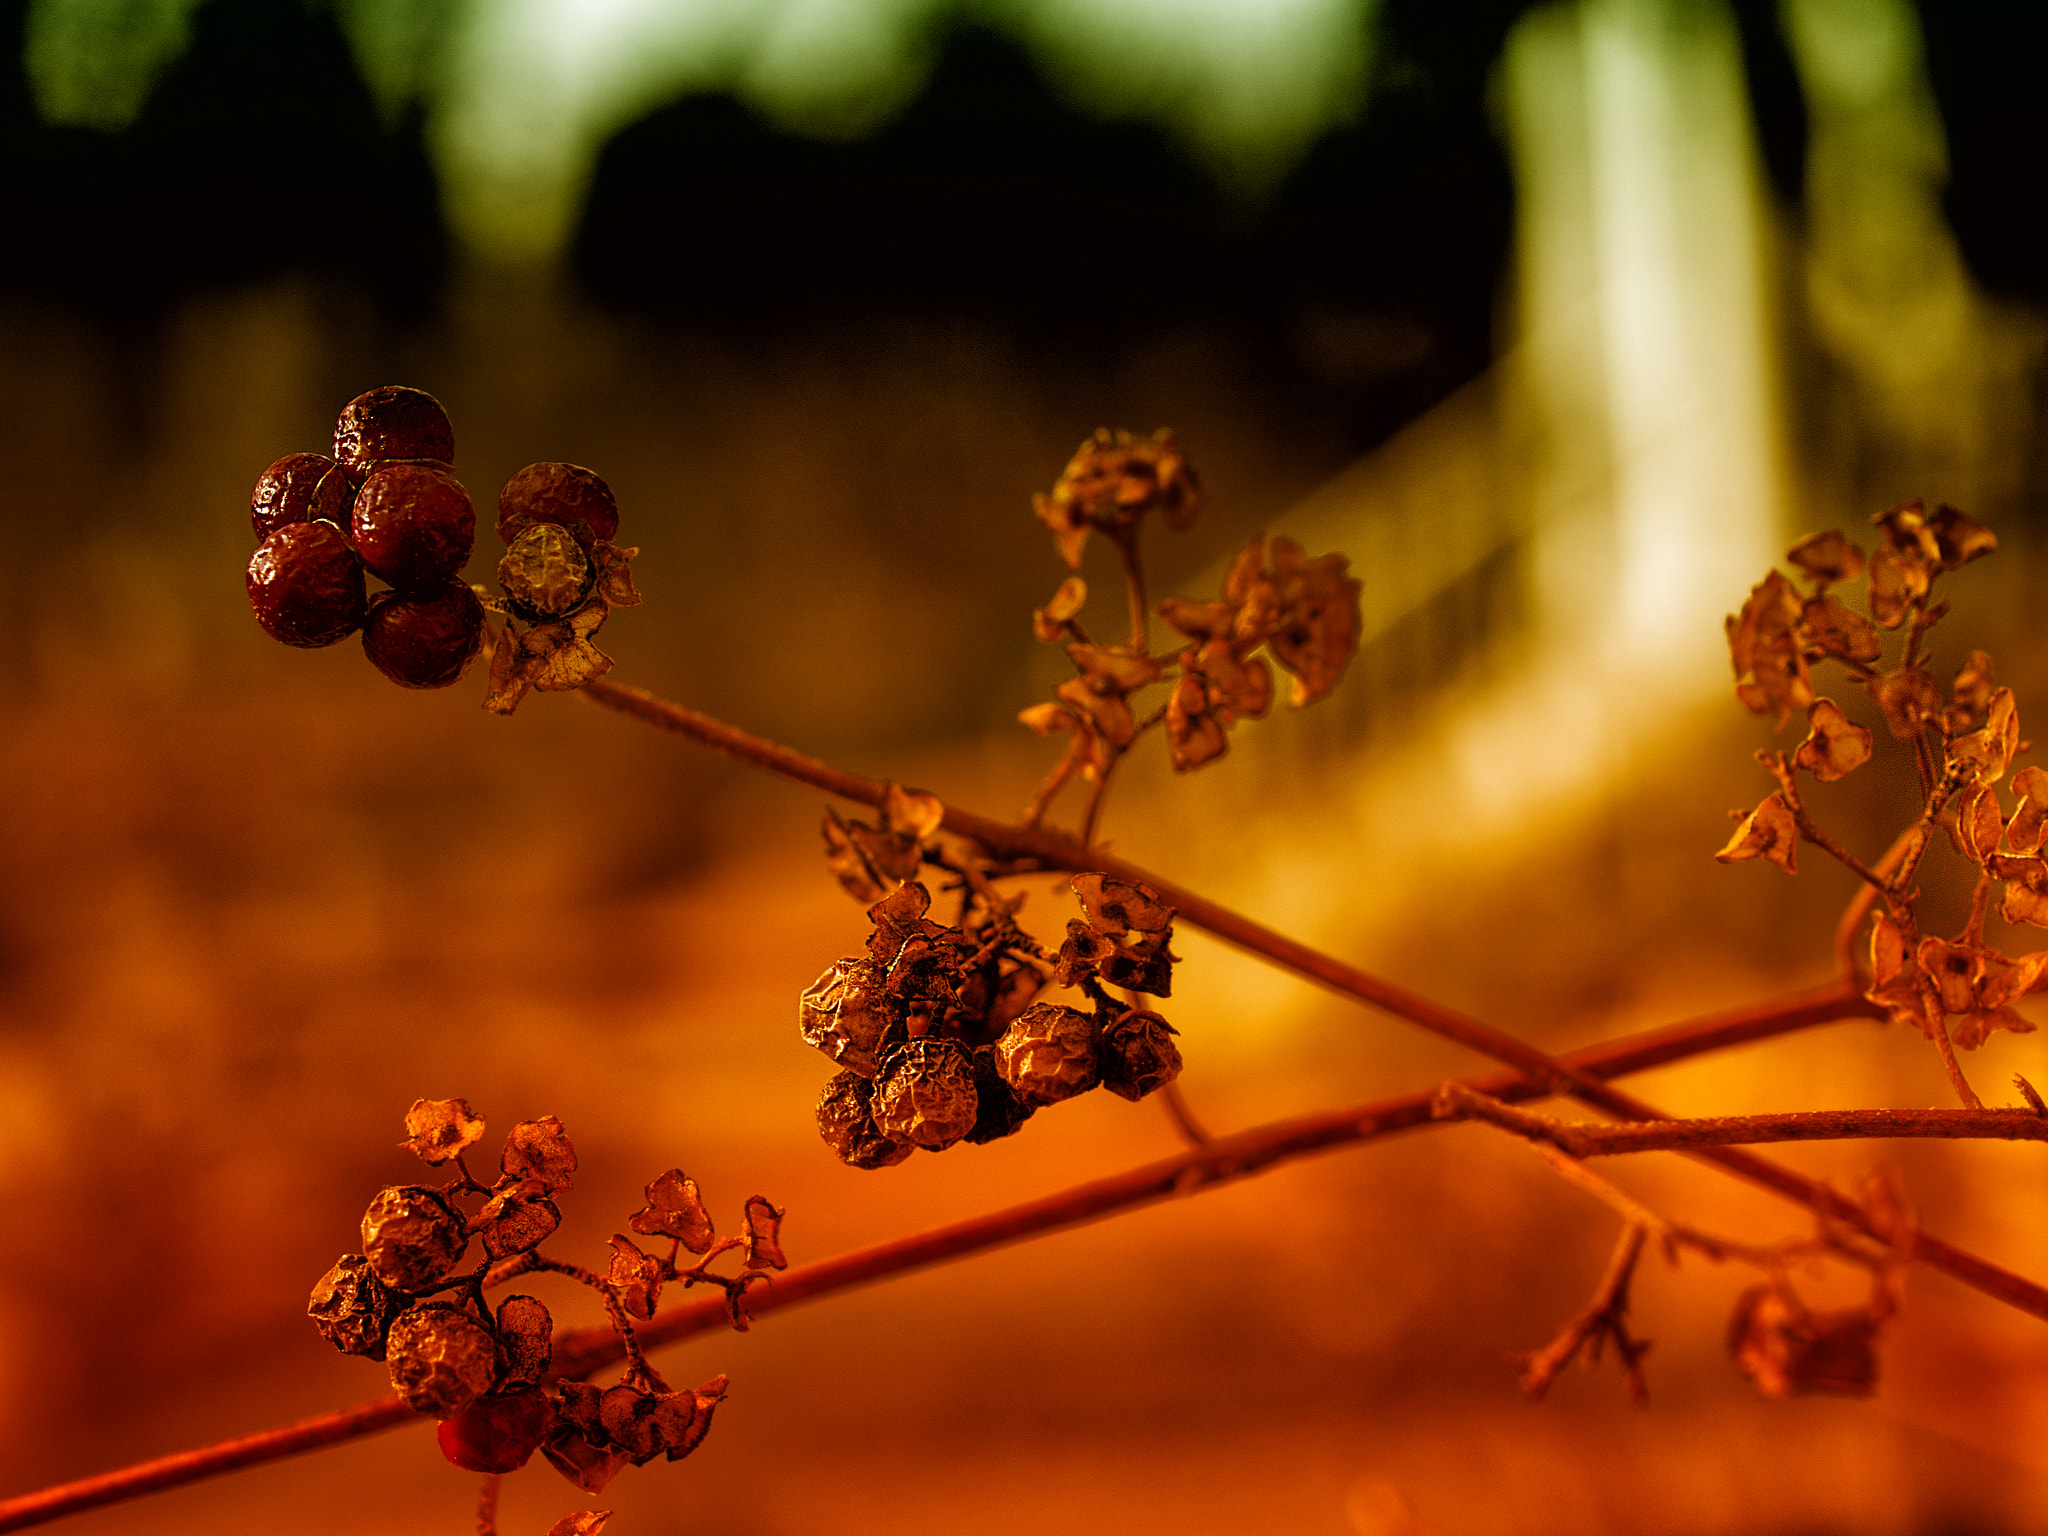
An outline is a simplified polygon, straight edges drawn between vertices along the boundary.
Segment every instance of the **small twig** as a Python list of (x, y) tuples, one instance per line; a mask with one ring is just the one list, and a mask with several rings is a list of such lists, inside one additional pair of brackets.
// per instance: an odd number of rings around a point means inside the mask
[(1588, 1305), (1573, 1317), (1549, 1344), (1524, 1358), (1520, 1387), (1530, 1399), (1542, 1398), (1559, 1373), (1584, 1350), (1590, 1363), (1597, 1363), (1605, 1343), (1612, 1342), (1623, 1370), (1630, 1398), (1636, 1407), (1647, 1407), (1648, 1391), (1640, 1362), (1651, 1346), (1630, 1336), (1626, 1324), (1630, 1285), (1647, 1233), (1645, 1226), (1631, 1222), (1625, 1226), (1601, 1281)]
[(1157, 1092), (1160, 1102), (1183, 1139), (1196, 1148), (1205, 1148), (1214, 1140), (1193, 1114), (1177, 1080), (1165, 1084)]
[(493, 1473), (485, 1477), (479, 1493), (476, 1518), (477, 1536), (498, 1536), (496, 1518), (497, 1506), (502, 1478), (501, 1474)]
[(1802, 837), (1838, 861), (1879, 892), (1888, 896), (1896, 894), (1893, 883), (1865, 864), (1818, 826), (1805, 807), (1798, 790), (1796, 774), (1787, 753), (1781, 752), (1758, 752), (1758, 759), (1778, 779), (1785, 802)]
[(1577, 1158), (1655, 1151), (1683, 1151), (1774, 1143), (1869, 1139), (1991, 1139), (2048, 1141), (2048, 1121), (2028, 1110), (1971, 1108), (1960, 1109), (1811, 1111), (1774, 1114), (1612, 1123), (1566, 1121), (1521, 1110), (1455, 1082), (1443, 1085), (1433, 1111), (1440, 1120), (1481, 1119), (1528, 1138), (1545, 1142)]
[(1134, 530), (1125, 530), (1115, 535), (1114, 542), (1122, 558), (1130, 610), (1131, 630), (1128, 647), (1135, 654), (1143, 654), (1149, 649), (1149, 613), (1144, 584), (1138, 540)]
[(2026, 1077), (2015, 1073), (2013, 1081), (2032, 1111), (2038, 1116), (2048, 1118), (2048, 1105)]
[[(1837, 975), (1861, 987), (1854, 949), (1859, 930), (1879, 896), (1881, 888), (1865, 880), (1857, 886), (1836, 927), (1833, 944)], [(1916, 823), (1902, 831), (1887, 850), (1871, 868), (1887, 883), (1895, 878), (1898, 867), (1916, 837), (1924, 837), (1924, 830)]]
[(1125, 754), (1123, 750), (1111, 748), (1107, 753), (1105, 760), (1092, 785), (1080, 828), (1080, 840), (1084, 846), (1093, 846), (1097, 827), (1107, 791), (1115, 768)]
[(1965, 1078), (1955, 1053), (1946, 1022), (1946, 1015), (1938, 997), (1931, 997), (1928, 1004), (1928, 1017), (1933, 1021), (1932, 1038), (1949, 1080), (1966, 1108), (1975, 1111), (1983, 1109), (1982, 1101)]

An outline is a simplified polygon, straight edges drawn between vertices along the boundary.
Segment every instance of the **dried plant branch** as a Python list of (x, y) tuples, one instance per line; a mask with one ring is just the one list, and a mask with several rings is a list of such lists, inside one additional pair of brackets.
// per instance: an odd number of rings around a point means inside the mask
[(1574, 1316), (1551, 1342), (1523, 1359), (1520, 1386), (1526, 1396), (1540, 1400), (1561, 1371), (1584, 1351), (1590, 1363), (1596, 1363), (1605, 1345), (1611, 1342), (1622, 1366), (1630, 1399), (1638, 1408), (1648, 1406), (1648, 1388), (1640, 1362), (1651, 1346), (1648, 1341), (1634, 1339), (1626, 1325), (1630, 1285), (1649, 1229), (1631, 1221), (1624, 1227), (1606, 1271), (1587, 1306)]
[(486, 1476), (480, 1488), (476, 1519), (477, 1536), (498, 1536), (496, 1518), (502, 1475), (494, 1473)]
[[(1428, 1126), (1437, 1089), (1298, 1117), (1215, 1140), (1203, 1148), (1000, 1211), (786, 1271), (750, 1302), (754, 1315), (1253, 1175), (1278, 1163)], [(417, 1418), (403, 1399), (393, 1396), (0, 1502), (0, 1533), (23, 1529), (69, 1515), (374, 1433)], [(1560, 1059), (1573, 1071), (1598, 1077), (1624, 1075), (1837, 1019), (1865, 1016), (1852, 989), (1841, 984), (1584, 1048)], [(1924, 1233), (1917, 1238), (1912, 1256), (2036, 1317), (2048, 1320), (2048, 1288)], [(1826, 1216), (1872, 1233), (1874, 1224), (1860, 1206), (1817, 1182), (1754, 1158), (1762, 1173), (1748, 1174)], [(724, 1329), (731, 1323), (722, 1297), (686, 1303), (635, 1327), (640, 1345), (649, 1348)], [(623, 1345), (609, 1326), (562, 1334), (553, 1359), (555, 1375), (580, 1378), (623, 1359)], [(1546, 1097), (1550, 1089), (1516, 1073), (1496, 1073), (1464, 1084), (1473, 1091), (1507, 1103)], [(1709, 1149), (1708, 1158), (1746, 1158), (1735, 1149)]]
[(1637, 1123), (1573, 1122), (1527, 1112), (1453, 1082), (1439, 1090), (1434, 1112), (1439, 1120), (1481, 1119), (1528, 1138), (1544, 1141), (1575, 1158), (1653, 1151), (1684, 1151), (1756, 1144), (1867, 1139), (1993, 1139), (2048, 1141), (2048, 1120), (2031, 1109), (1969, 1109), (1808, 1111), (1761, 1115), (1654, 1120)]
[(1214, 1139), (1194, 1115), (1177, 1081), (1165, 1083), (1157, 1092), (1157, 1096), (1180, 1135), (1192, 1147), (1200, 1148), (1208, 1146)]

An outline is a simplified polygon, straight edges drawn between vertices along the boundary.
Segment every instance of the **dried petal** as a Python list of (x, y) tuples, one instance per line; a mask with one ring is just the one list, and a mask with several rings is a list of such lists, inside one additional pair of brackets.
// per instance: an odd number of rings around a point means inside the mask
[(1106, 647), (1077, 643), (1066, 646), (1067, 654), (1084, 677), (1090, 680), (1096, 691), (1128, 694), (1159, 680), (1164, 671), (1164, 664), (1156, 658), (1119, 647)]
[(1849, 609), (1835, 595), (1827, 594), (1808, 600), (1802, 608), (1800, 622), (1807, 644), (1827, 655), (1846, 662), (1868, 664), (1876, 662), (1883, 655), (1880, 631), (1865, 618)]
[(535, 625), (516, 635), (509, 627), (495, 642), (490, 691), (484, 706), (496, 714), (511, 714), (528, 688), (544, 691), (571, 691), (608, 672), (614, 662), (589, 639), (601, 627), (609, 611), (604, 602), (591, 602), (564, 618)]
[(1926, 1018), (1918, 971), (1908, 967), (1903, 935), (1891, 919), (1881, 912), (1874, 915), (1871, 940), (1873, 986), (1864, 994), (1869, 1000), (1885, 1008), (1892, 1018), (1931, 1033), (1930, 1021)]
[(314, 1286), (306, 1309), (322, 1336), (340, 1352), (381, 1361), (385, 1358), (385, 1337), (402, 1300), (378, 1279), (364, 1254), (346, 1254)]
[(727, 1388), (727, 1376), (719, 1375), (692, 1390), (695, 1413), (680, 1443), (671, 1444), (667, 1451), (667, 1459), (672, 1462), (682, 1459), (692, 1452), (708, 1434), (711, 1427), (713, 1414), (725, 1395)]
[(549, 1527), (546, 1536), (598, 1536), (612, 1516), (612, 1511), (595, 1511), (587, 1510), (566, 1515)]
[(1802, 537), (1788, 552), (1789, 561), (1822, 584), (1852, 580), (1863, 572), (1865, 561), (1861, 550), (1838, 529)]
[(552, 1321), (547, 1309), (539, 1299), (528, 1295), (512, 1295), (499, 1304), (495, 1316), (498, 1332), (498, 1378), (501, 1384), (536, 1384), (545, 1377), (552, 1360)]
[(1228, 742), (1224, 723), (1210, 708), (1207, 693), (1199, 676), (1189, 672), (1180, 678), (1169, 698), (1166, 719), (1166, 727), (1172, 764), (1176, 771), (1191, 771), (1219, 758), (1227, 751)]
[(1097, 691), (1086, 678), (1075, 678), (1060, 684), (1055, 690), (1056, 696), (1086, 721), (1092, 732), (1116, 748), (1128, 747), (1136, 735), (1136, 721), (1128, 703), (1120, 693)]
[(1276, 661), (1293, 676), (1290, 704), (1301, 708), (1326, 695), (1335, 686), (1357, 650), (1362, 627), (1360, 608), (1361, 582), (1347, 575), (1349, 560), (1336, 552), (1309, 561), (1292, 539), (1274, 538), (1271, 547), (1282, 611), (1268, 641)]
[(1025, 1102), (1039, 1107), (1058, 1103), (1095, 1087), (1100, 1079), (1100, 1030), (1093, 1017), (1074, 1009), (1047, 1003), (1035, 1004), (1012, 1024), (994, 1047), (997, 1068), (1005, 1082)]
[(1740, 823), (1726, 845), (1715, 856), (1718, 861), (1729, 864), (1762, 856), (1788, 874), (1796, 873), (1797, 825), (1782, 793), (1772, 793)]
[(756, 1195), (747, 1200), (744, 1210), (744, 1229), (747, 1245), (746, 1268), (782, 1270), (787, 1267), (787, 1260), (779, 1243), (779, 1230), (785, 1211), (776, 1207), (764, 1197)]
[(624, 1452), (634, 1464), (641, 1465), (662, 1452), (661, 1429), (655, 1420), (658, 1404), (655, 1394), (630, 1385), (622, 1384), (607, 1390), (600, 1399), (600, 1419), (609, 1441)]
[(1985, 524), (1943, 503), (1926, 522), (1937, 544), (1940, 564), (1945, 569), (1955, 569), (1997, 549), (1997, 537)]
[(630, 1461), (622, 1451), (596, 1445), (579, 1429), (569, 1423), (559, 1423), (541, 1447), (542, 1453), (557, 1470), (576, 1487), (587, 1493), (598, 1494)]
[(1072, 622), (1085, 604), (1087, 592), (1085, 582), (1077, 575), (1065, 579), (1046, 606), (1034, 611), (1033, 626), (1035, 636), (1044, 643), (1053, 644), (1069, 638), (1081, 638), (1073, 631)]
[(659, 1260), (641, 1250), (625, 1235), (616, 1233), (610, 1242), (613, 1253), (607, 1277), (608, 1283), (629, 1315), (645, 1320), (651, 1319), (657, 1306), (662, 1280), (663, 1266)]
[(1870, 758), (1874, 737), (1871, 731), (1851, 721), (1831, 699), (1819, 698), (1808, 709), (1810, 733), (1794, 754), (1795, 765), (1810, 771), (1820, 782), (1833, 782), (1845, 776)]
[(1176, 1032), (1157, 1012), (1131, 1010), (1102, 1032), (1100, 1057), (1103, 1087), (1134, 1102), (1179, 1077), (1183, 1061), (1174, 1039)]
[(1156, 891), (1140, 882), (1122, 880), (1105, 874), (1089, 872), (1074, 876), (1070, 884), (1082, 906), (1091, 928), (1114, 937), (1132, 931), (1147, 935), (1169, 936), (1176, 909), (1164, 903)]
[(1880, 547), (1871, 559), (1868, 598), (1872, 618), (1884, 629), (1896, 629), (1903, 623), (1913, 604), (1925, 597), (1929, 587), (1929, 565), (1916, 553), (1906, 553), (1892, 547)]
[(1995, 791), (1988, 785), (1978, 784), (1965, 790), (1958, 799), (1956, 813), (1959, 851), (1976, 863), (1983, 864), (1996, 852), (2003, 832), (2003, 815)]
[(1048, 495), (1034, 497), (1034, 512), (1053, 531), (1062, 559), (1077, 570), (1090, 527), (1121, 535), (1127, 533), (1144, 513), (1158, 508), (1175, 528), (1190, 526), (1202, 499), (1199, 481), (1170, 431), (1162, 430), (1146, 440), (1121, 430), (1113, 433), (1103, 428), (1082, 444)]
[(423, 1098), (416, 1100), (406, 1116), (407, 1140), (399, 1144), (402, 1149), (412, 1151), (430, 1166), (444, 1165), (457, 1157), (483, 1135), (486, 1122), (461, 1098), (432, 1101)]
[(1920, 667), (1907, 667), (1883, 677), (1874, 685), (1873, 692), (1885, 715), (1887, 727), (1896, 739), (1910, 741), (1920, 734), (1926, 725), (1940, 721), (1943, 714), (1941, 692), (1933, 677)]
[(676, 1240), (691, 1254), (701, 1255), (709, 1251), (715, 1240), (714, 1222), (702, 1200), (698, 1186), (679, 1169), (671, 1168), (645, 1186), (646, 1205), (629, 1220), (632, 1230), (643, 1235), (666, 1236)]
[(393, 1387), (418, 1412), (440, 1418), (451, 1417), (489, 1389), (496, 1369), (496, 1340), (478, 1321), (453, 1306), (433, 1304), (403, 1314), (393, 1322), (387, 1340), (387, 1362)]
[(2016, 857), (1996, 856), (1988, 862), (1993, 874), (2007, 882), (1999, 910), (2006, 921), (2048, 928), (2048, 865), (2038, 856)]
[(1813, 699), (1807, 666), (1797, 632), (1803, 609), (1797, 591), (1780, 572), (1773, 570), (1753, 588), (1739, 615), (1730, 615), (1725, 622), (1738, 699), (1753, 713), (1776, 716), (1781, 727), (1793, 708), (1805, 708)]
[(2011, 787), (2021, 798), (2005, 833), (2008, 845), (2017, 855), (2036, 852), (2048, 836), (2048, 771), (2031, 764), (2014, 775)]
[(595, 593), (610, 607), (638, 607), (644, 601), (633, 580), (629, 562), (640, 553), (637, 547), (620, 548), (604, 540), (598, 540), (592, 545), (591, 556), (596, 572)]
[(2036, 1026), (2008, 1006), (1974, 1012), (1960, 1018), (1952, 1031), (1952, 1041), (1959, 1049), (1976, 1049), (1995, 1031), (2004, 1030), (2019, 1034), (2032, 1032)]
[(918, 873), (923, 861), (919, 837), (842, 818), (836, 810), (828, 807), (821, 828), (826, 844), (828, 866), (851, 896), (865, 904), (872, 904)]
[(501, 1157), (501, 1184), (529, 1180), (533, 1181), (540, 1191), (550, 1194), (566, 1192), (572, 1188), (571, 1175), (578, 1165), (576, 1153), (559, 1120), (552, 1115), (539, 1119), (520, 1122), (508, 1135)]
[(1049, 702), (1031, 706), (1019, 712), (1018, 721), (1042, 736), (1069, 734), (1082, 727), (1082, 717), (1063, 705)]
[(1239, 609), (1239, 604), (1228, 600), (1198, 601), (1171, 596), (1159, 605), (1159, 612), (1169, 625), (1193, 639), (1227, 639), (1232, 635)]
[(1920, 968), (1934, 986), (1945, 1011), (1952, 1014), (1966, 1014), (1976, 1006), (1977, 982), (1982, 974), (1981, 949), (1929, 937), (1920, 943), (1916, 956)]
[(1949, 742), (1948, 763), (1967, 765), (1980, 781), (1987, 784), (1995, 783), (2004, 776), (2019, 745), (2019, 728), (2013, 694), (2009, 688), (1999, 688), (1994, 693), (1987, 710), (1986, 722), (1981, 730)]
[(397, 1290), (419, 1291), (444, 1278), (454, 1267), (467, 1245), (463, 1222), (437, 1191), (421, 1186), (389, 1186), (375, 1195), (361, 1222), (365, 1256), (380, 1281)]
[(1951, 695), (1956, 711), (1962, 721), (1953, 727), (1953, 734), (1980, 727), (1986, 719), (1995, 687), (1993, 658), (1983, 650), (1972, 650), (1955, 678)]
[(870, 1170), (896, 1165), (909, 1157), (914, 1149), (910, 1143), (891, 1140), (876, 1127), (872, 1111), (873, 1083), (851, 1071), (842, 1071), (827, 1083), (816, 1112), (821, 1137), (840, 1159), (853, 1167)]
[(973, 1070), (965, 1052), (955, 1040), (929, 1036), (910, 1041), (885, 1053), (876, 1081), (872, 1109), (876, 1127), (886, 1139), (938, 1151), (960, 1141), (975, 1124), (977, 1113)]
[(1914, 499), (1873, 516), (1873, 523), (1884, 531), (1890, 548), (1926, 564), (1936, 564), (1940, 558), (1939, 543), (1928, 524), (1922, 500)]
[(1877, 1368), (1874, 1338), (1883, 1319), (1868, 1307), (1816, 1314), (1775, 1286), (1752, 1287), (1738, 1301), (1727, 1338), (1730, 1354), (1764, 1398), (1817, 1394), (1867, 1396), (1874, 1390)]
[(892, 781), (885, 784), (881, 810), (885, 827), (892, 833), (920, 843), (938, 833), (944, 816), (944, 803), (936, 796), (924, 791), (907, 790)]
[(470, 1222), (467, 1228), (471, 1235), (480, 1235), (487, 1253), (495, 1261), (534, 1249), (558, 1228), (561, 1220), (559, 1209), (551, 1200), (525, 1193), (531, 1186), (522, 1184), (494, 1195)]

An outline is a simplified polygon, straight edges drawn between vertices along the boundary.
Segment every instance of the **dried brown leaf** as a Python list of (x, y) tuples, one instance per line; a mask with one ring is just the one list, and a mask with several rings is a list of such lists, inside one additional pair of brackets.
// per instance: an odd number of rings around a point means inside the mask
[(1882, 655), (1881, 633), (1865, 618), (1849, 609), (1832, 593), (1807, 600), (1802, 609), (1800, 622), (1806, 642), (1813, 648), (1837, 660), (1865, 665), (1876, 662)]
[(1996, 550), (1998, 543), (1996, 536), (1985, 524), (1943, 503), (1926, 523), (1937, 544), (1939, 561), (1944, 569), (1955, 569)]
[(1773, 570), (1753, 588), (1740, 613), (1724, 621), (1739, 701), (1755, 714), (1775, 715), (1781, 727), (1795, 708), (1804, 709), (1814, 698), (1798, 631), (1803, 609), (1797, 590), (1780, 572)]
[(559, 1120), (553, 1116), (519, 1122), (508, 1135), (501, 1157), (501, 1185), (531, 1180), (539, 1191), (549, 1194), (563, 1193), (574, 1187), (570, 1176), (578, 1166), (576, 1152)]
[(485, 1124), (464, 1099), (457, 1098), (433, 1101), (422, 1098), (415, 1101), (407, 1113), (405, 1123), (408, 1139), (399, 1144), (401, 1148), (412, 1152), (431, 1166), (440, 1166), (452, 1161), (483, 1136)]
[(1802, 537), (1788, 552), (1789, 561), (1822, 584), (1852, 580), (1864, 571), (1865, 561), (1861, 550), (1838, 529)]
[(1796, 874), (1797, 825), (1782, 793), (1772, 793), (1740, 823), (1727, 843), (1715, 856), (1719, 862), (1730, 863), (1763, 857), (1788, 874)]
[(1794, 764), (1811, 772), (1818, 781), (1829, 782), (1839, 780), (1868, 760), (1872, 751), (1873, 733), (1849, 720), (1840, 708), (1830, 699), (1818, 698), (1808, 709), (1810, 732), (1794, 754)]
[(2006, 830), (2007, 845), (2018, 855), (2035, 853), (2048, 838), (2048, 771), (2031, 764), (2014, 775), (2011, 787), (2021, 798)]

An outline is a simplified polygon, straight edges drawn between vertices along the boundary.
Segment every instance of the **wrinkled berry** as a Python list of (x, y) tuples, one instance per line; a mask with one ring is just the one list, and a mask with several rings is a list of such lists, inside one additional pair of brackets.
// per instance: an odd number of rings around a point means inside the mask
[(511, 1384), (537, 1384), (546, 1374), (552, 1358), (552, 1321), (545, 1305), (537, 1298), (526, 1295), (513, 1295), (501, 1302), (496, 1311), (498, 1338), (498, 1377), (501, 1382)]
[(1040, 1107), (1063, 1101), (1095, 1087), (1100, 1078), (1099, 1028), (1090, 1015), (1057, 1004), (1035, 1003), (1014, 1021), (994, 1047), (997, 1067), (1004, 1079), (1023, 1101)]
[(909, 1143), (891, 1140), (877, 1128), (872, 1112), (873, 1084), (853, 1071), (841, 1071), (828, 1082), (817, 1108), (817, 1121), (822, 1139), (841, 1160), (856, 1168), (872, 1170), (901, 1163), (915, 1150)]
[(370, 1266), (380, 1280), (397, 1290), (418, 1291), (444, 1278), (453, 1268), (467, 1244), (463, 1222), (437, 1191), (423, 1186), (389, 1186), (378, 1192), (362, 1219), (363, 1248)]
[(500, 498), (497, 527), (500, 536), (509, 545), (524, 530), (533, 524), (554, 524), (566, 527), (585, 550), (597, 540), (609, 541), (617, 531), (618, 515), (615, 498), (603, 479), (585, 467), (559, 462), (541, 462), (522, 467), (505, 485)]
[(385, 1338), (400, 1300), (376, 1278), (363, 1254), (348, 1254), (339, 1260), (312, 1289), (307, 1311), (322, 1335), (341, 1352), (380, 1361), (385, 1358)]
[(339, 528), (347, 524), (352, 487), (346, 474), (328, 456), (311, 453), (291, 453), (277, 460), (266, 469), (254, 486), (251, 503), (252, 523), (259, 538), (267, 537), (279, 527), (306, 521), (325, 521)]
[(433, 591), (462, 568), (470, 556), (474, 535), (474, 511), (467, 492), (453, 475), (436, 464), (394, 464), (374, 469), (363, 482), (352, 511), (352, 533), (357, 554), (370, 571), (402, 591)]
[(440, 590), (429, 594), (381, 592), (371, 603), (361, 629), (364, 654), (386, 677), (406, 688), (427, 689), (449, 686), (458, 679), (481, 648), (485, 612), (471, 587), (451, 577)]
[(977, 1121), (978, 1109), (973, 1068), (958, 1041), (928, 1035), (891, 1048), (885, 1055), (875, 1084), (873, 1111), (876, 1127), (888, 1138), (940, 1151), (962, 1139)]
[(1174, 1039), (1176, 1033), (1161, 1015), (1147, 1010), (1131, 1010), (1102, 1032), (1100, 1054), (1102, 1084), (1110, 1091), (1134, 1102), (1179, 1077), (1183, 1060)]
[(805, 991), (800, 1000), (800, 1030), (803, 1038), (844, 1068), (867, 1078), (875, 1077), (883, 1035), (895, 1014), (883, 989), (883, 967), (868, 957), (854, 956), (838, 960)]
[(334, 644), (356, 630), (366, 612), (366, 588), (362, 566), (338, 528), (324, 522), (289, 523), (268, 535), (252, 557), (246, 575), (247, 591), (258, 622), (271, 637), (293, 646), (312, 648)]
[(520, 531), (498, 566), (498, 579), (514, 611), (532, 623), (543, 623), (571, 612), (582, 604), (594, 578), (591, 564), (567, 529), (551, 524), (538, 524)]
[(436, 1434), (445, 1458), (470, 1472), (507, 1473), (521, 1469), (549, 1432), (553, 1419), (552, 1406), (546, 1394), (533, 1387), (503, 1395), (480, 1396), (454, 1416), (441, 1420)]
[(336, 459), (359, 480), (380, 460), (430, 460), (452, 464), (454, 457), (453, 429), (441, 404), (427, 392), (403, 386), (383, 386), (360, 395), (344, 406), (337, 420), (334, 442)]
[(393, 1387), (418, 1412), (446, 1419), (460, 1412), (491, 1387), (496, 1361), (496, 1345), (490, 1333), (472, 1317), (450, 1305), (433, 1304), (404, 1314), (394, 1322), (387, 1338), (387, 1362)]
[(971, 1052), (970, 1059), (975, 1075), (977, 1110), (975, 1122), (963, 1139), (972, 1144), (983, 1144), (1012, 1135), (1035, 1113), (1036, 1106), (1021, 1099), (1002, 1077), (996, 1063), (994, 1049), (985, 1047)]

